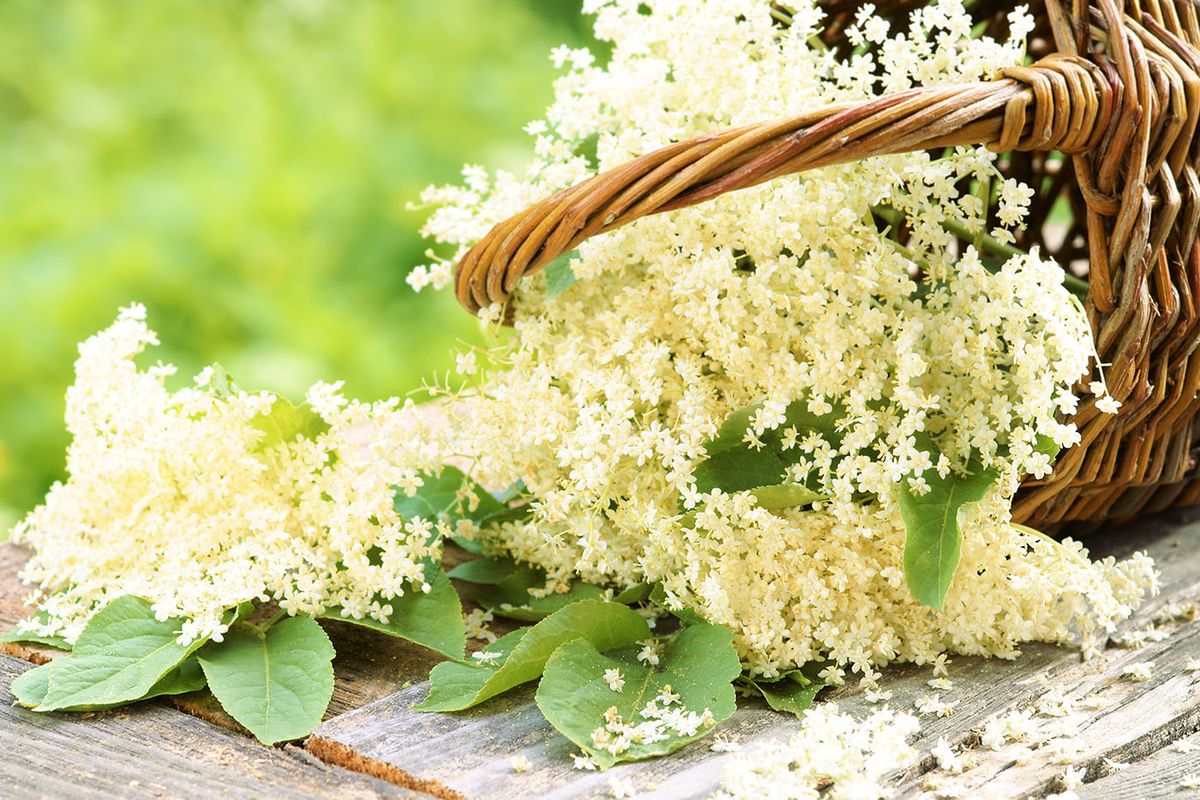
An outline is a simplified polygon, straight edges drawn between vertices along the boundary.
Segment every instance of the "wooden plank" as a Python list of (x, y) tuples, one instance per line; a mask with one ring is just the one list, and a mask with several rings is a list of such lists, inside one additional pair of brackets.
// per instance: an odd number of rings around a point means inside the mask
[[(1113, 773), (1106, 761), (1121, 763), (1140, 761), (1200, 729), (1200, 693), (1183, 667), (1189, 659), (1200, 657), (1200, 625), (1192, 624), (1180, 628), (1171, 639), (1136, 650), (1109, 650), (1098, 659), (1060, 671), (1048, 679), (1047, 686), (1070, 687), (1065, 695), (1074, 700), (1094, 699), (1100, 706), (1094, 709), (1082, 708), (1062, 718), (1044, 718), (1039, 721), (1046, 734), (1070, 734), (1077, 744), (1066, 764), (1028, 753), (1026, 743), (1014, 743), (997, 750), (974, 747), (968, 753), (972, 768), (949, 781), (967, 797), (1038, 797), (1064, 788), (1059, 780), (1069, 764), (1085, 770), (1085, 782)], [(900, 786), (898, 797), (917, 797), (922, 794), (925, 776), (921, 773), (934, 765), (928, 763), (908, 774)], [(1122, 670), (1133, 662), (1152, 661), (1155, 666), (1153, 678), (1138, 683), (1122, 676)], [(923, 731), (924, 745), (932, 744)]]
[[(609, 796), (610, 779), (627, 778), (644, 791), (655, 786), (661, 797), (705, 798), (719, 785), (722, 768), (739, 754), (714, 754), (706, 740), (682, 749), (669, 758), (615, 767), (603, 774), (572, 769), (571, 746), (539, 716), (529, 687), (460, 714), (424, 714), (410, 709), (428, 693), (423, 683), (321, 725), (306, 745), (316, 756), (337, 764), (347, 753), (398, 769), (441, 796), (504, 798), (597, 798)], [(1077, 652), (1040, 645), (1027, 646), (1024, 656), (1013, 663), (956, 657), (949, 672), (955, 687), (942, 698), (958, 702), (957, 713), (947, 718), (924, 717), (915, 745), (925, 753), (941, 736), (960, 745), (978, 739), (975, 731), (988, 717), (1030, 704), (1046, 692), (1046, 679), (1057, 685), (1095, 688), (1113, 683), (1113, 671), (1131, 661), (1147, 660), (1177, 645), (1179, 640), (1140, 651), (1109, 650), (1103, 659), (1083, 664)], [(1168, 603), (1200, 596), (1200, 524), (1187, 524), (1178, 515), (1151, 520), (1089, 539), (1094, 554), (1125, 556), (1137, 549), (1148, 548), (1162, 571), (1162, 594), (1149, 602), (1124, 629), (1141, 626)], [(787, 736), (798, 724), (795, 720), (749, 703), (722, 726), (721, 734), (746, 746)], [(1146, 702), (1168, 702), (1178, 714), (1144, 735), (1190, 725), (1196, 708), (1176, 693), (1177, 683), (1151, 681), (1135, 690), (1111, 692), (1116, 705), (1154, 690)], [(917, 699), (931, 693), (929, 669), (889, 668), (884, 684), (893, 694), (891, 706), (911, 712)], [(874, 709), (857, 687), (851, 686), (829, 695), (843, 710), (862, 715)], [(1146, 757), (1139, 743), (1101, 739), (1094, 746)], [(930, 762), (895, 778), (907, 791), (919, 793), (919, 781)], [(517, 775), (509, 763), (513, 755), (524, 755), (532, 764), (530, 771)], [(1144, 739), (1145, 746), (1160, 746), (1162, 741)], [(1035, 787), (1046, 777), (1028, 778)]]
[(1181, 740), (1181, 746), (1172, 745), (1161, 749), (1150, 757), (1088, 784), (1077, 790), (1080, 800), (1148, 800), (1152, 798), (1181, 798), (1200, 795), (1200, 789), (1182, 785), (1200, 776), (1200, 734), (1194, 734)]
[(29, 798), (160, 798), (165, 797), (298, 798), (418, 798), (417, 794), (379, 780), (323, 764), (298, 748), (268, 749), (153, 701), (128, 708), (90, 714), (39, 715), (15, 705), (8, 688), (12, 679), (32, 665), (0, 654), (0, 741), (4, 742), (0, 768), (0, 783), (6, 800)]
[[(335, 662), (335, 689), (326, 717), (332, 717), (391, 695), (406, 682), (423, 681), (434, 665), (443, 658), (430, 651), (395, 638), (344, 623), (326, 622), (324, 626), (334, 644), (337, 655)], [(8, 542), (0, 545), (0, 633), (9, 631), (32, 610), (22, 603), (31, 590), (19, 583), (18, 572), (29, 556), (27, 551)], [(208, 691), (174, 698), (172, 702), (187, 713), (234, 730), (241, 730), (240, 726), (224, 712)], [(62, 652), (52, 648), (16, 643), (0, 643), (0, 653), (41, 665)]]

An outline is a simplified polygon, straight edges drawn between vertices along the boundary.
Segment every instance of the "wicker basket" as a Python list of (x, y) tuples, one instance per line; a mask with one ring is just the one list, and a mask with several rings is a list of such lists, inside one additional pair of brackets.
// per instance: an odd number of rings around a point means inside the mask
[[(575, 185), (494, 227), (457, 265), (457, 298), (470, 310), (507, 300), (522, 276), (533, 273), (588, 238), (649, 215), (681, 208), (791, 173), (872, 156), (960, 145), (983, 145), (1004, 154), (1000, 169), (1036, 189), (1027, 228), (1017, 244), (1023, 248), (1037, 245), (1063, 265), (1088, 276), (1086, 307), (1111, 395), (1123, 404), (1117, 416), (1099, 413), (1092, 399), (1082, 399), (1076, 418), (1082, 444), (1062, 452), (1049, 479), (1024, 484), (1014, 507), (1015, 520), (1045, 529), (1062, 523), (1118, 520), (1200, 500), (1193, 448), (1200, 437), (1198, 387), (1200, 376), (1200, 267), (1197, 121), (1200, 112), (1200, 18), (1196, 0), (1073, 0), (1046, 0), (1030, 40), (1031, 66), (1008, 69), (995, 81), (903, 91), (858, 104), (835, 105), (808, 114), (715, 133), (676, 143)], [(859, 3), (828, 3), (827, 45), (845, 52), (843, 32)], [(978, 3), (971, 8), (987, 19), (988, 34), (1004, 35), (1005, 16), (1017, 3)], [(1074, 217), (1061, 243), (1046, 234), (1051, 206), (1067, 201)], [(923, 1), (878, 2), (880, 14), (899, 21)]]

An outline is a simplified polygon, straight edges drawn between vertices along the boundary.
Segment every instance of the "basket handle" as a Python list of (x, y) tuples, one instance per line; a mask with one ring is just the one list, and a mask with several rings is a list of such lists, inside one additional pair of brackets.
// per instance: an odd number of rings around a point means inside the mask
[(1030, 66), (1006, 69), (998, 80), (939, 87), (924, 87), (882, 96), (860, 103), (844, 103), (796, 116), (708, 134), (672, 144), (569, 187), (495, 226), (458, 263), (455, 276), (457, 300), (473, 314), (493, 303), (506, 304), (520, 279), (537, 271), (592, 236), (618, 228), (645, 216), (687, 207), (788, 174), (875, 156), (960, 145), (985, 145), (998, 152), (1014, 150), (1055, 150), (1074, 155), (1094, 148), (1112, 121), (1116, 78), (1081, 57), (1057, 53)]

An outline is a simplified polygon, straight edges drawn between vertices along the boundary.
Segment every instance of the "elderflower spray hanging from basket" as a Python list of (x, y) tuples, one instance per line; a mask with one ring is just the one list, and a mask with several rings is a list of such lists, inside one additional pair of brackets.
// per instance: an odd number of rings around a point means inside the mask
[[(513, 324), (512, 368), (486, 381), (460, 432), (480, 481), (502, 485), (519, 475), (538, 502), (531, 522), (494, 529), (485, 537), (561, 576), (660, 583), (666, 602), (729, 627), (751, 668), (770, 675), (825, 656), (861, 669), (894, 658), (927, 661), (951, 643), (962, 652), (1009, 654), (1021, 638), (1061, 640), (1094, 622), (1074, 615), (1089, 602), (1060, 602), (1058, 586), (1076, 586), (1078, 544), (1051, 544), (1018, 525), (1102, 520), (1190, 498), (1190, 389), (1176, 399), (1165, 389), (1187, 373), (1162, 348), (1185, 333), (1175, 310), (1152, 332), (1156, 310), (1178, 308), (1170, 261), (1190, 252), (1189, 228), (1173, 226), (1178, 184), (1191, 135), (1175, 124), (1133, 155), (1170, 180), (1146, 184), (1143, 166), (1123, 167), (1114, 153), (1151, 130), (1132, 116), (1139, 73), (1178, 65), (1165, 35), (1146, 56), (1148, 28), (1105, 2), (1075, 21), (1061, 2), (1031, 16), (1024, 7), (992, 7), (977, 21), (956, 1), (922, 6), (733, 2), (597, 3), (597, 33), (615, 46), (603, 69), (582, 51), (555, 54), (566, 70), (545, 123), (534, 126), (536, 160), (524, 179), (469, 171), (467, 188), (431, 190), (426, 199), (447, 204), (427, 225), (429, 235), (459, 247), (452, 262), (433, 265), (416, 278), (455, 286), (460, 302), (484, 319)], [(1145, 563), (1097, 564), (1091, 606), (1125, 614), (1149, 578)], [(1164, 209), (1154, 220), (1142, 193), (1164, 186)], [(1091, 253), (1090, 284), (1063, 271)], [(576, 154), (594, 141), (597, 164)]]
[[(1156, 586), (1147, 557), (1091, 562), (1081, 545), (1033, 530), (1072, 521), (1103, 522), (1196, 499), (1191, 446), (1197, 373), (1187, 365), (1196, 342), (1194, 112), (1185, 105), (1199, 29), (1191, 5), (1162, 4), (1153, 15), (1115, 3), (989, 6), (977, 20), (956, 0), (868, 6), (751, 0), (594, 0), (585, 4), (613, 55), (603, 66), (587, 51), (558, 50), (554, 105), (532, 126), (534, 161), (523, 177), (468, 168), (464, 186), (430, 189), (428, 234), (456, 251), (411, 273), (413, 287), (449, 288), (488, 324), (514, 327), (496, 347), (458, 355), (459, 384), (432, 406), (351, 403), (323, 384), (300, 407), (203, 375), (198, 387), (173, 394), (131, 359), (154, 338), (136, 308), (82, 347), (70, 409), (70, 477), (16, 531), (37, 552), (24, 574), (41, 589), (39, 612), (17, 634), (77, 647), (13, 690), (38, 710), (97, 708), (205, 684), (264, 742), (297, 737), (316, 723), (332, 689), (331, 650), (314, 618), (346, 620), (412, 640), (451, 658), (434, 669), (424, 710), (460, 711), (536, 678), (538, 707), (592, 767), (667, 753), (710, 732), (735, 710), (734, 682), (781, 710), (799, 712), (849, 668), (872, 680), (888, 661), (938, 662), (948, 652), (1013, 657), (1022, 641), (1076, 642), (1089, 649)], [(248, 645), (310, 658), (302, 712), (280, 729), (264, 726), (262, 700), (280, 692), (230, 693)], [(127, 652), (118, 678), (98, 688), (74, 681), (127, 616), (177, 647), (149, 667)], [(464, 624), (451, 576), (488, 612), (533, 624), (496, 639), (476, 609), (468, 631), (488, 645), (466, 658)], [(447, 539), (476, 556), (445, 574), (439, 561)]]

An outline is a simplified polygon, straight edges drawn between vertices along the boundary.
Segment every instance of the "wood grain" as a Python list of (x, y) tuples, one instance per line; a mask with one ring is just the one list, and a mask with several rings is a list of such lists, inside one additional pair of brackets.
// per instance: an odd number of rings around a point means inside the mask
[(325, 765), (298, 748), (269, 749), (153, 701), (123, 709), (91, 714), (39, 715), (15, 705), (8, 687), (14, 677), (32, 667), (29, 663), (0, 654), (0, 740), (4, 754), (0, 761), (0, 783), (5, 800), (32, 798), (161, 798), (165, 797), (244, 798), (414, 798), (418, 795), (380, 780)]
[(1200, 796), (1200, 789), (1184, 787), (1183, 783), (1200, 777), (1200, 734), (1194, 734), (1182, 740), (1184, 746), (1194, 748), (1190, 752), (1172, 745), (1161, 749), (1147, 758), (1088, 784), (1077, 790), (1080, 800), (1141, 800), (1164, 797), (1182, 798)]
[[(712, 753), (709, 740), (694, 744), (665, 759), (618, 766), (604, 773), (573, 770), (570, 743), (546, 723), (532, 702), (532, 687), (527, 687), (460, 714), (426, 714), (410, 710), (429, 691), (424, 683), (322, 724), (306, 745), (314, 754), (335, 764), (347, 752), (395, 768), (431, 791), (447, 797), (497, 798), (607, 798), (611, 778), (626, 777), (644, 792), (654, 787), (661, 798), (705, 798), (719, 785), (722, 768), (741, 753)], [(1173, 738), (1192, 732), (1200, 722), (1199, 694), (1173, 675), (1188, 657), (1200, 655), (1200, 625), (1183, 625), (1171, 639), (1139, 651), (1110, 649), (1101, 658), (1085, 663), (1075, 651), (1034, 644), (1015, 662), (956, 657), (949, 670), (954, 686), (942, 698), (958, 702), (956, 714), (946, 718), (924, 717), (915, 745), (924, 753), (941, 737), (960, 746), (978, 743), (977, 729), (993, 715), (1030, 705), (1046, 692), (1047, 682), (1105, 698), (1105, 708), (1082, 718), (1085, 763), (1096, 762), (1105, 755), (1124, 760), (1145, 759)], [(1168, 603), (1200, 597), (1200, 525), (1177, 513), (1089, 539), (1094, 555), (1125, 556), (1137, 549), (1148, 549), (1162, 571), (1162, 590), (1125, 627), (1130, 630), (1145, 624)], [(977, 772), (960, 778), (981, 796), (1039, 796), (1053, 790), (1056, 771), (1019, 770), (990, 757), (978, 759)], [(799, 723), (749, 702), (721, 727), (721, 734), (745, 746), (786, 736)], [(929, 669), (889, 668), (883, 685), (893, 693), (890, 705), (911, 712), (918, 698), (932, 693)], [(1116, 677), (1129, 662), (1154, 659), (1161, 663), (1156, 679), (1138, 685)], [(930, 758), (894, 779), (902, 797), (919, 796)], [(856, 686), (829, 695), (843, 710), (861, 715), (874, 709)], [(529, 758), (533, 768), (519, 775), (513, 771), (509, 758), (519, 754)], [(1089, 770), (1089, 781), (1101, 778), (1101, 770)], [(1009, 794), (1008, 780), (1017, 781)]]

